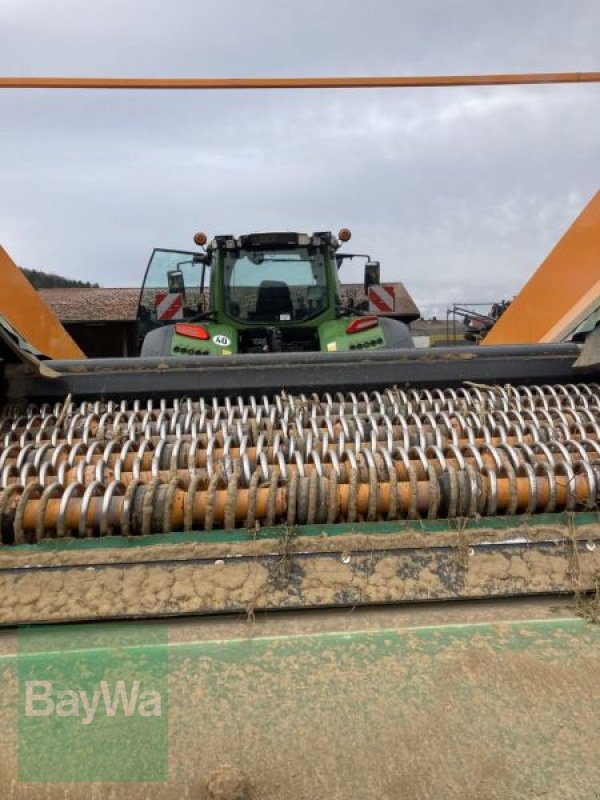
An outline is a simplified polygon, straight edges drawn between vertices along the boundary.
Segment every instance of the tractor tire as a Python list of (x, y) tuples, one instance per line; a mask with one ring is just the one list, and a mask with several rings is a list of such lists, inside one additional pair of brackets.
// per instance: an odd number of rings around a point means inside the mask
[(379, 317), (379, 323), (384, 333), (385, 349), (414, 348), (414, 344), (408, 326), (402, 322), (394, 319), (383, 317)]
[(142, 344), (140, 356), (144, 357), (161, 357), (171, 355), (172, 339), (174, 328), (171, 324), (150, 331), (145, 337)]

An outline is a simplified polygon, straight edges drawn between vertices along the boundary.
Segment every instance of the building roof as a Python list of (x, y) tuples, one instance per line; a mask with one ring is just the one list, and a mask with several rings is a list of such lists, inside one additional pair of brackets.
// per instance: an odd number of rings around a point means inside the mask
[(420, 319), (411, 324), (411, 332), (415, 335), (445, 335), (448, 331), (450, 335), (454, 335), (454, 329), (462, 334), (464, 330), (461, 320), (457, 320), (455, 326), (451, 318), (449, 321), (436, 319)]
[(43, 299), (62, 322), (130, 321), (136, 319), (140, 290), (136, 288), (47, 288), (38, 290)]
[[(139, 288), (50, 288), (40, 289), (39, 292), (43, 299), (62, 322), (93, 322), (132, 321), (136, 319), (140, 292)], [(395, 281), (396, 303), (396, 313), (418, 317), (418, 310), (411, 296), (401, 283)], [(358, 301), (365, 298), (363, 283), (342, 284), (342, 301), (347, 303), (349, 296)]]
[[(390, 285), (394, 287), (395, 297), (395, 314), (415, 318), (419, 317), (419, 310), (410, 294), (402, 282), (395, 281), (382, 281), (382, 285)], [(353, 297), (358, 302), (366, 297), (363, 283), (346, 283), (341, 285), (342, 301), (347, 302), (348, 297)]]

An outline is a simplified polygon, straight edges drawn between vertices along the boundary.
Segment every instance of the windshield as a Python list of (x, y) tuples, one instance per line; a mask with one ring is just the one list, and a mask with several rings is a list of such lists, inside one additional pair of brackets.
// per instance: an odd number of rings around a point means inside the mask
[(290, 322), (308, 319), (321, 313), (327, 306), (327, 286), (325, 254), (315, 248), (300, 247), (292, 249), (272, 250), (238, 250), (224, 253), (224, 292), (226, 314), (242, 321), (255, 322)]

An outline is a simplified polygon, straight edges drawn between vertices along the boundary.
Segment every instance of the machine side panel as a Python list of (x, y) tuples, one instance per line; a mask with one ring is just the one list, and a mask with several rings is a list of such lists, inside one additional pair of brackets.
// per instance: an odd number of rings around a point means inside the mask
[[(284, 619), (250, 622), (168, 623), (168, 781), (154, 783), (96, 783), (93, 797), (126, 800), (192, 798), (289, 798), (294, 800), (412, 798), (543, 798), (590, 800), (596, 796), (600, 775), (597, 747), (600, 723), (595, 700), (600, 696), (599, 627), (560, 611), (527, 619), (530, 608), (503, 609), (489, 604), (467, 620), (463, 608), (457, 621), (427, 624), (393, 610), (367, 615), (304, 612)], [(78, 800), (90, 797), (90, 783), (17, 784), (17, 636), (9, 632), (0, 638), (2, 749), (0, 756), (0, 781), (12, 797)], [(147, 757), (142, 737), (128, 736), (126, 724), (119, 745), (141, 760)], [(52, 752), (70, 759), (59, 741), (40, 744), (39, 757), (52, 760)], [(50, 646), (43, 659), (49, 675), (66, 656)], [(76, 749), (93, 735), (93, 726), (74, 721), (80, 733)], [(141, 654), (155, 665), (164, 646), (149, 647)], [(66, 626), (46, 629), (46, 638), (62, 640)], [(112, 653), (98, 647), (96, 663), (109, 663)], [(238, 793), (216, 793), (218, 783), (237, 786)], [(140, 658), (139, 647), (131, 647), (131, 659)], [(135, 677), (124, 671), (124, 682)]]
[(20, 334), (25, 339), (38, 350), (51, 358), (66, 359), (78, 359), (85, 358), (84, 354), (65, 330), (56, 316), (44, 302), (39, 294), (33, 287), (5, 250), (0, 245), (0, 314), (6, 318)]
[(500, 345), (541, 342), (559, 342), (600, 305), (600, 190), (595, 195), (519, 293), (485, 338), (483, 345)]

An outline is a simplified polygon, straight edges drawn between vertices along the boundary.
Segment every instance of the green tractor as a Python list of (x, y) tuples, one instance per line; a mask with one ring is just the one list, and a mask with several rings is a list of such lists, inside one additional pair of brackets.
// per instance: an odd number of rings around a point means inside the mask
[(336, 352), (413, 346), (408, 327), (401, 318), (378, 317), (359, 308), (342, 305), (338, 271), (344, 260), (357, 257), (365, 258), (365, 289), (380, 282), (379, 263), (366, 256), (338, 253), (340, 243), (350, 240), (350, 230), (342, 229), (337, 238), (329, 232), (312, 233), (255, 233), (239, 237), (218, 236), (204, 249), (207, 240), (205, 234), (197, 234), (194, 238), (202, 252), (184, 252), (160, 249), (154, 250), (147, 269), (140, 296), (138, 316), (138, 330), (142, 356), (229, 355), (243, 353), (314, 351)]

